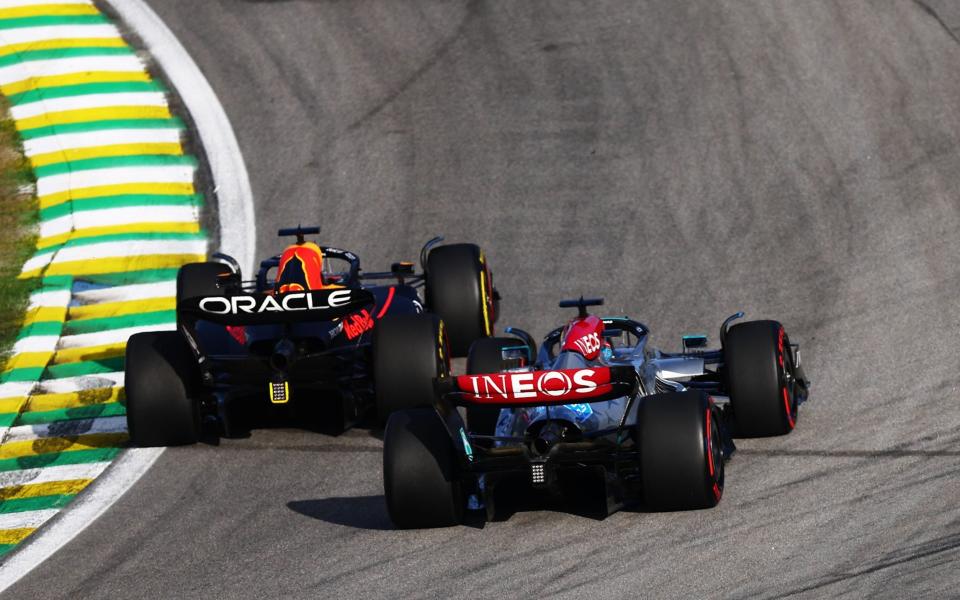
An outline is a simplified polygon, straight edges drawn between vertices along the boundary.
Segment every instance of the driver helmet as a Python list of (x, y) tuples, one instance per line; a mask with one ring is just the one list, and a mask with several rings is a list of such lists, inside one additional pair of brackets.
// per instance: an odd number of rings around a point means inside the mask
[(274, 288), (275, 293), (283, 293), (299, 291), (307, 291), (323, 289), (325, 285), (323, 278), (323, 253), (319, 246), (312, 242), (305, 242), (288, 246), (281, 256)]

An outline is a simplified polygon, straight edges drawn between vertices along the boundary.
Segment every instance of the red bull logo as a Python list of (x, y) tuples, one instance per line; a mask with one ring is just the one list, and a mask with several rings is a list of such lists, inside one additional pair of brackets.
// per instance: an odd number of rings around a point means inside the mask
[(349, 340), (355, 339), (374, 327), (374, 320), (371, 314), (365, 309), (361, 309), (361, 311), (348, 316), (343, 320), (343, 329), (346, 336)]

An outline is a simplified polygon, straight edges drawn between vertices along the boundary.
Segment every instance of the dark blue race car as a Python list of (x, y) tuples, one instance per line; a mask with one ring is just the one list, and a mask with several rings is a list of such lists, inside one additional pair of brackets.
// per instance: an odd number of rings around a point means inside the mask
[(216, 253), (213, 261), (182, 266), (177, 279), (177, 330), (140, 333), (129, 338), (126, 355), (127, 419), (131, 442), (142, 447), (196, 443), (206, 424), (219, 424), (219, 432), (229, 436), (245, 430), (251, 423), (247, 417), (267, 412), (293, 413), (310, 427), (339, 433), (373, 411), (381, 423), (396, 409), (420, 405), (432, 396), (433, 380), (449, 373), (451, 356), (464, 356), (474, 340), (492, 335), (499, 300), (484, 253), (474, 244), (438, 245), (442, 238), (431, 239), (421, 250), (422, 273), (416, 273), (412, 262), (396, 262), (387, 272), (364, 273), (355, 253), (306, 241), (305, 236), (319, 233), (319, 227), (280, 230), (279, 235), (297, 238), (285, 251), (262, 262), (255, 280), (244, 280), (235, 259)]

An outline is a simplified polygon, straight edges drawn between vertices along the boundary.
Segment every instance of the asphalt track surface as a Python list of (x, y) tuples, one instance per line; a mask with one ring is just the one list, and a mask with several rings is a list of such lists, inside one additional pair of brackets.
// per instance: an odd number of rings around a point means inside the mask
[(653, 327), (655, 344), (675, 349), (683, 332), (715, 331), (723, 317), (741, 308), (754, 318), (780, 318), (801, 348), (814, 388), (796, 431), (785, 439), (745, 440), (728, 468), (726, 495), (717, 510), (666, 514), (622, 512), (602, 521), (548, 510), (521, 512), (504, 522), (432, 531), (392, 531), (382, 500), (380, 440), (367, 429), (333, 437), (291, 430), (256, 430), (251, 438), (171, 450), (100, 520), (7, 593), (18, 598), (210, 597), (225, 598), (584, 596), (605, 597), (953, 597), (960, 582), (960, 479), (957, 334), (960, 329), (960, 48), (956, 36), (960, 10), (943, 2), (602, 1), (321, 1), (153, 0), (151, 4), (179, 36), (216, 89), (238, 134), (257, 196), (258, 255), (276, 252), (278, 225), (322, 223), (325, 242), (357, 250), (369, 269), (416, 256), (421, 241), (438, 232), (455, 241), (476, 240), (486, 248), (504, 297), (502, 320), (542, 334), (564, 316), (555, 301), (580, 293), (604, 295), (611, 313), (628, 313)]

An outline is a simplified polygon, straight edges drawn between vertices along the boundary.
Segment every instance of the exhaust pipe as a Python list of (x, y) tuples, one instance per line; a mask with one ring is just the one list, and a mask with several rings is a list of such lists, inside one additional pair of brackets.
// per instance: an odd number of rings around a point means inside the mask
[(294, 344), (291, 340), (284, 338), (279, 341), (275, 346), (272, 354), (270, 358), (270, 364), (273, 369), (285, 373), (294, 360), (296, 353), (296, 348)]
[(538, 435), (532, 443), (534, 452), (540, 456), (546, 456), (554, 446), (565, 439), (568, 427), (560, 422), (555, 421), (551, 421), (542, 427)]

